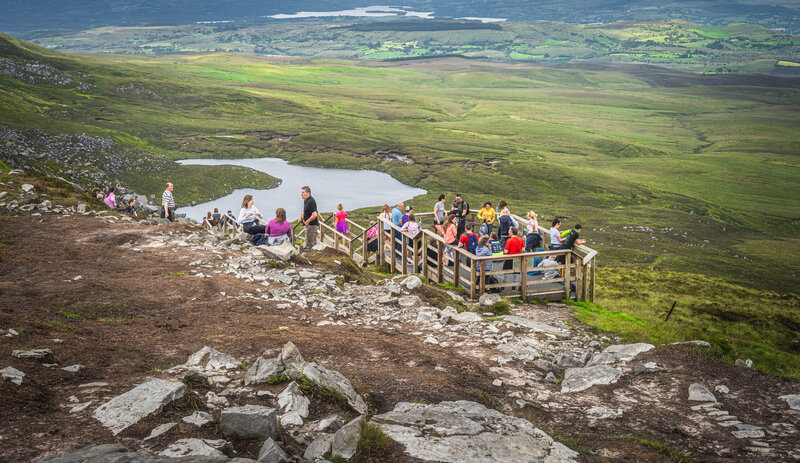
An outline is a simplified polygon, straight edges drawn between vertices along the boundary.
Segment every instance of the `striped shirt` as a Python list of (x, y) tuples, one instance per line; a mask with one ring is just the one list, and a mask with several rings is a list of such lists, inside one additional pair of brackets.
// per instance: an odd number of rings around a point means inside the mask
[(175, 206), (175, 202), (171, 191), (167, 190), (166, 189), (162, 195), (162, 208), (165, 203), (168, 207), (170, 207), (174, 208)]

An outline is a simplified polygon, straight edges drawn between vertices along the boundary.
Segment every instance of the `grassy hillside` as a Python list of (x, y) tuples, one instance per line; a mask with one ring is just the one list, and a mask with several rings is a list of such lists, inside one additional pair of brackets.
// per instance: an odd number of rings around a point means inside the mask
[[(698, 76), (649, 67), (488, 62), (455, 58), (388, 63), (317, 59), (268, 58), (221, 53), (159, 56), (99, 55), (88, 57), (62, 55), (7, 38), (0, 54), (13, 60), (36, 59), (89, 86), (83, 91), (74, 84), (32, 83), (0, 73), (0, 127), (36, 127), (49, 133), (86, 133), (109, 138), (122, 145), (170, 158), (279, 156), (295, 163), (384, 170), (405, 183), (425, 188), (430, 193), (411, 201), (416, 210), (428, 211), (439, 193), (464, 192), (473, 207), (505, 198), (516, 213), (534, 209), (545, 221), (557, 215), (565, 218), (568, 227), (581, 222), (590, 245), (600, 251), (599, 260), (611, 272), (670, 271), (713, 292), (717, 285), (734, 285), (739, 302), (725, 309), (747, 316), (766, 293), (797, 293), (800, 213), (800, 149), (796, 143), (800, 98), (796, 79), (746, 76)], [(609, 307), (640, 312), (640, 323), (651, 324), (641, 313), (649, 307), (659, 311), (672, 290), (670, 284), (654, 280), (652, 294), (642, 300), (608, 299)], [(799, 344), (786, 334), (762, 345), (792, 360)], [(767, 315), (766, 325), (797, 322), (796, 311), (781, 305)], [(688, 294), (681, 303), (712, 311), (729, 303)], [(735, 353), (778, 363), (776, 355), (757, 357), (754, 348), (736, 340)], [(175, 187), (206, 192), (219, 183), (206, 178)], [(725, 327), (730, 321), (718, 316), (710, 324)], [(607, 295), (624, 284), (611, 283)], [(357, 211), (361, 217), (376, 210)]]
[(78, 32), (39, 34), (33, 40), (52, 49), (75, 52), (178, 53), (227, 51), (258, 54), (380, 60), (393, 59), (412, 59), (429, 56), (459, 55), (464, 57), (501, 59), (526, 62), (561, 63), (580, 61), (611, 63), (641, 63), (706, 72), (747, 72), (797, 75), (799, 71), (790, 64), (800, 62), (800, 37), (750, 24), (736, 24), (725, 26), (708, 26), (680, 20), (628, 21), (588, 25), (538, 21), (534, 22), (483, 23), (472, 21), (452, 21), (400, 19), (376, 21), (326, 21), (320, 20), (253, 24), (193, 25), (150, 27), (109, 27)]

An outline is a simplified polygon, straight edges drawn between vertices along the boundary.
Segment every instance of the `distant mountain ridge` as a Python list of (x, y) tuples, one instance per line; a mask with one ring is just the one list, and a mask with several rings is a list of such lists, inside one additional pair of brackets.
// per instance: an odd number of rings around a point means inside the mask
[[(43, 30), (81, 30), (107, 26), (131, 26), (181, 24), (192, 24), (202, 21), (265, 21), (266, 16), (283, 13), (295, 13), (301, 11), (334, 11), (367, 6), (374, 2), (358, 2), (351, 0), (313, 0), (257, 2), (250, 0), (147, 1), (143, 0), (75, 0), (68, 2), (49, 0), (7, 0), (4, 4), (4, 14), (0, 16), (0, 31), (28, 38)], [(437, 18), (487, 17), (520, 20), (545, 20), (575, 23), (610, 22), (621, 20), (660, 19), (664, 18), (683, 19), (710, 24), (728, 24), (736, 22), (746, 22), (791, 32), (800, 32), (800, 4), (795, 1), (773, 1), (759, 0), (748, 2), (733, 0), (679, 0), (671, 2), (652, 0), (542, 0), (538, 1), (514, 0), (499, 3), (486, 1), (463, 2), (452, 0), (411, 0), (403, 2), (403, 6), (417, 11), (430, 12)]]

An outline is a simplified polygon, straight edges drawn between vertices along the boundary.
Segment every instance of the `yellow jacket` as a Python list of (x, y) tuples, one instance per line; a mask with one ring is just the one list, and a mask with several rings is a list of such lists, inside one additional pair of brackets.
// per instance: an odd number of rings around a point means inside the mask
[(478, 213), (478, 218), (490, 224), (494, 222), (496, 218), (496, 213), (494, 209), (488, 208), (482, 208)]

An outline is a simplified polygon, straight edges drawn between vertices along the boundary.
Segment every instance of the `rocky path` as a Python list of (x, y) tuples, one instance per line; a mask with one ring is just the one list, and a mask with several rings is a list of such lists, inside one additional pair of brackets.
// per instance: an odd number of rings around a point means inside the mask
[[(352, 439), (360, 419), (375, 424), (398, 443), (364, 461), (599, 461), (670, 461), (677, 451), (697, 461), (790, 461), (800, 459), (798, 440), (800, 383), (715, 361), (701, 344), (656, 347), (646, 344), (624, 344), (611, 335), (597, 333), (575, 321), (569, 306), (514, 304), (509, 315), (492, 314), (493, 299), (471, 304), (452, 292), (424, 285), (417, 279), (367, 273), (330, 249), (281, 263), (263, 250), (212, 238), (185, 224), (144, 226), (104, 214), (76, 212), (76, 203), (67, 202), (25, 211), (0, 209), (0, 331), (1, 405), (0, 460), (31, 461), (96, 444), (118, 444), (89, 450), (104, 458), (130, 451), (150, 451), (164, 458), (187, 454), (204, 455), (214, 461), (236, 457), (274, 461), (310, 461), (344, 447), (344, 435)], [(122, 418), (123, 398), (133, 396), (145, 408), (134, 418)], [(259, 430), (249, 437), (242, 422)], [(82, 455), (54, 461), (81, 461)], [(284, 354), (294, 345), (299, 356)]]

